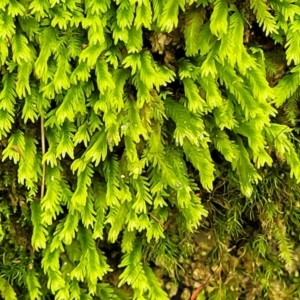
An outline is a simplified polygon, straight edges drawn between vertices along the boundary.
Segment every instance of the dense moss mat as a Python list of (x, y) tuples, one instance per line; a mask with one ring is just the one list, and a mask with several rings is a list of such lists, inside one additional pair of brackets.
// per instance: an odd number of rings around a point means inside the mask
[(299, 183), (300, 177), (299, 144), (299, 109), (298, 105), (300, 76), (300, 2), (292, 0), (255, 0), (243, 1), (209, 0), (51, 0), (17, 1), (1, 0), (0, 5), (0, 139), (1, 143), (0, 194), (0, 290), (4, 299), (136, 299), (165, 300), (183, 293), (187, 299), (299, 299)]

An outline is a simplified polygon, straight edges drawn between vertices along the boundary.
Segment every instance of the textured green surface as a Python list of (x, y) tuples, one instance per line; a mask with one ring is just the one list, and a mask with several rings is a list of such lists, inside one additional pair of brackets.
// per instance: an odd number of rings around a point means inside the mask
[[(272, 297), (272, 282), (281, 279), (281, 292), (288, 283), (290, 296), (296, 298), (296, 287), (289, 280), (292, 271), (285, 266), (295, 265), (299, 221), (298, 188), (296, 184), (300, 179), (300, 166), (297, 135), (299, 85), (300, 81), (300, 1), (286, 0), (215, 1), (173, 0), (33, 0), (0, 0), (0, 134), (1, 140), (0, 201), (0, 289), (5, 299), (70, 299), (124, 299), (123, 290), (128, 290), (129, 299), (169, 299), (149, 264), (153, 260), (171, 272), (176, 266), (179, 253), (187, 254), (192, 233), (202, 224), (214, 232), (216, 244), (210, 263), (224, 264), (223, 273), (214, 278), (218, 285), (207, 291), (209, 299), (243, 299), (247, 293), (242, 289), (244, 275), (248, 274), (258, 287), (257, 297)], [(237, 251), (232, 255), (238, 259), (246, 258), (235, 278), (241, 285), (232, 289), (226, 276), (237, 268), (225, 259), (234, 243)], [(120, 290), (109, 284), (108, 274), (118, 266), (122, 270), (118, 282), (119, 287), (129, 284), (129, 288)], [(113, 263), (109, 260), (109, 247), (117, 247), (119, 254)], [(251, 270), (244, 262), (254, 262)]]

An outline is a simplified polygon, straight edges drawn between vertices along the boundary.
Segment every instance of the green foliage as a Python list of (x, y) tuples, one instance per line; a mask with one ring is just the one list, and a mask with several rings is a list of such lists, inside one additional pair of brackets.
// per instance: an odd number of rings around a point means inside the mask
[(16, 298), (16, 294), (13, 289), (13, 288), (4, 278), (0, 278), (0, 290), (5, 300), (14, 300), (18, 298)]
[[(291, 234), (293, 225), (298, 234), (298, 204), (295, 196), (290, 201), (289, 217), (282, 214), (289, 190), (298, 195), (299, 190), (291, 185), (300, 181), (300, 166), (298, 141), (300, 65), (300, 2), (291, 0), (252, 0), (248, 2), (219, 0), (92, 0), (8, 1), (0, 1), (0, 60), (1, 72), (0, 95), (0, 151), (3, 167), (0, 172), (0, 256), (12, 253), (21, 257), (20, 270), (14, 265), (0, 264), (0, 291), (5, 299), (126, 299), (123, 289), (126, 284), (132, 299), (169, 299), (149, 263), (158, 260), (171, 274), (177, 268), (170, 258), (178, 257), (179, 249), (208, 218), (215, 217), (215, 232), (225, 249), (235, 238), (248, 239), (242, 255), (256, 257), (267, 274), (276, 273), (274, 265), (293, 264), (296, 241)], [(99, 245), (120, 245), (122, 257), (118, 267), (121, 271), (117, 282), (109, 283), (109, 274), (114, 268), (109, 256)], [(213, 286), (210, 299), (231, 299), (234, 288), (220, 282), (219, 287)], [(221, 182), (226, 188), (228, 198), (216, 206), (207, 200)], [(260, 231), (252, 234), (242, 228), (255, 212)], [(256, 274), (262, 291), (269, 296), (271, 277), (266, 279), (260, 271)], [(24, 238), (29, 242), (23, 244), (15, 238), (15, 231), (28, 229)], [(278, 175), (267, 178), (271, 170), (284, 174), (287, 182), (281, 182)], [(275, 190), (283, 188), (274, 201), (268, 200), (275, 185)], [(272, 234), (272, 246), (265, 241)], [(20, 279), (15, 289), (14, 278)], [(220, 243), (214, 251), (220, 252)]]

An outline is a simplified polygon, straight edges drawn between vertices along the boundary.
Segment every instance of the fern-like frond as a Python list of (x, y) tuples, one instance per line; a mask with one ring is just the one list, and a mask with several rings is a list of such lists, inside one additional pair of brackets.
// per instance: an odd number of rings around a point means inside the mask
[(177, 27), (178, 23), (178, 15), (180, 6), (184, 11), (184, 0), (164, 0), (163, 3), (162, 15), (161, 15), (159, 24), (161, 29), (161, 30), (169, 32), (175, 27)]
[(213, 12), (211, 16), (210, 29), (212, 33), (218, 37), (222, 37), (223, 34), (226, 34), (228, 26), (228, 6), (227, 1), (223, 0), (215, 0), (214, 3), (214, 7)]
[(254, 12), (256, 16), (258, 23), (263, 29), (266, 33), (266, 35), (268, 35), (274, 33), (278, 33), (275, 19), (270, 12), (270, 8), (269, 8), (267, 3), (263, 0), (250, 0), (250, 5)]
[(279, 107), (289, 98), (295, 93), (300, 83), (300, 76), (298, 72), (293, 72), (292, 74), (288, 74), (281, 78), (278, 84), (275, 86), (274, 91), (275, 98), (274, 101), (276, 106)]
[(5, 278), (0, 277), (0, 293), (2, 297), (3, 295), (4, 300), (17, 300), (17, 296), (13, 288)]
[(203, 187), (208, 190), (211, 190), (213, 186), (215, 168), (208, 148), (198, 147), (194, 145), (186, 140), (184, 144), (183, 145), (184, 152), (187, 158), (200, 173), (200, 180)]
[(34, 269), (31, 269), (30, 271), (29, 269), (26, 275), (26, 283), (30, 297), (31, 300), (38, 300), (40, 299), (42, 295), (41, 286), (38, 280), (37, 275), (37, 274)]
[(203, 10), (194, 10), (196, 11), (191, 11), (187, 14), (185, 18), (186, 26), (184, 32), (185, 41), (186, 55), (189, 56), (194, 56), (198, 54), (200, 49), (199, 37), (201, 28), (203, 24), (204, 20), (204, 14)]
[(287, 42), (285, 46), (287, 48), (286, 52), (287, 62), (289, 65), (293, 62), (298, 65), (300, 61), (300, 56), (297, 51), (296, 49), (298, 49), (300, 44), (300, 19), (295, 19), (290, 25), (288, 29), (287, 36)]
[(34, 200), (31, 204), (31, 218), (33, 226), (32, 243), (33, 247), (36, 249), (42, 248), (42, 249), (46, 247), (46, 240), (47, 232), (46, 228), (42, 225), (42, 210), (40, 202)]

